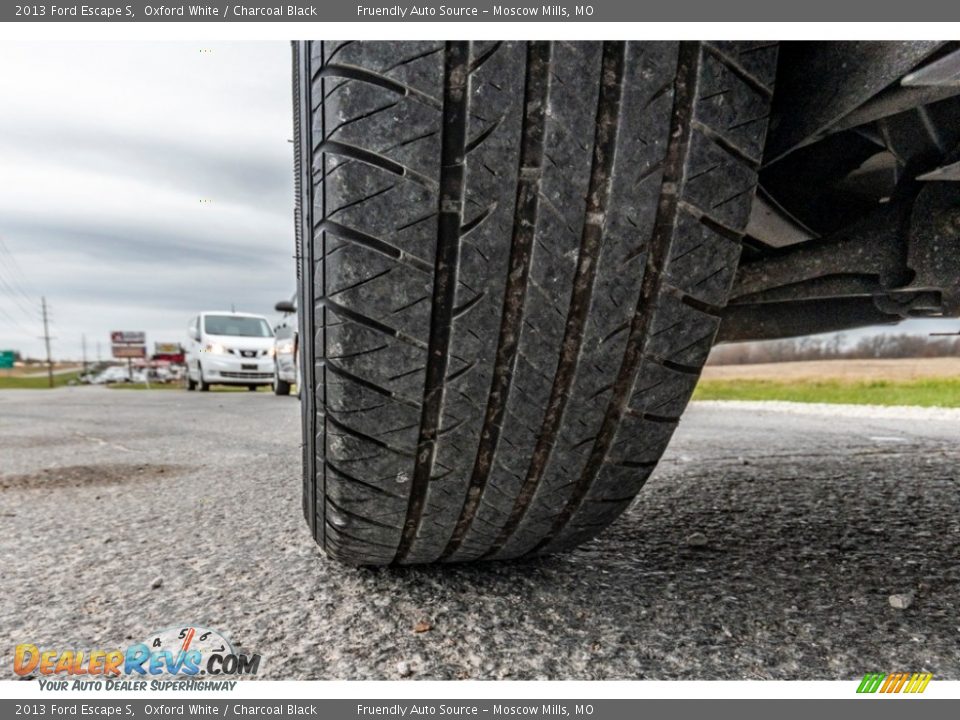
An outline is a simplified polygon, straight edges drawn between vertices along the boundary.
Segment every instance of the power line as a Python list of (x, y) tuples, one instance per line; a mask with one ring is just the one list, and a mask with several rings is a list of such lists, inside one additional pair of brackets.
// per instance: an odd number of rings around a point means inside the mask
[(28, 294), (20, 280), (25, 276), (18, 262), (12, 252), (10, 251), (2, 237), (0, 237), (0, 253), (9, 258), (9, 265), (8, 270), (11, 274), (16, 291), (25, 299), (31, 303), (35, 303), (35, 299)]
[(0, 314), (7, 318), (10, 325), (19, 332), (28, 333), (31, 332), (25, 328), (19, 321), (7, 312), (6, 309), (0, 306)]
[(22, 277), (22, 272), (13, 255), (7, 247), (2, 238), (0, 238), (0, 256), (7, 258), (0, 265), (0, 288), (13, 304), (27, 317), (32, 321), (36, 320), (36, 308), (35, 300), (28, 295), (17, 277), (18, 272)]
[[(7, 307), (13, 308), (13, 304), (8, 304), (0, 303), (0, 315), (6, 318), (9, 324), (19, 332), (30, 333), (31, 331), (26, 329), (22, 323), (7, 310)], [(36, 317), (25, 308), (15, 295), (10, 294), (7, 290), (6, 294), (10, 299), (31, 321), (35, 321)], [(2, 276), (0, 276), (0, 285), (4, 285)], [(0, 290), (4, 290), (1, 286)]]
[(18, 294), (14, 287), (8, 283), (6, 279), (0, 274), (0, 290), (4, 290), (4, 292), (11, 302), (17, 306), (19, 310), (32, 319), (34, 319), (33, 314), (37, 308), (31, 308), (23, 304), (23, 302), (18, 296)]

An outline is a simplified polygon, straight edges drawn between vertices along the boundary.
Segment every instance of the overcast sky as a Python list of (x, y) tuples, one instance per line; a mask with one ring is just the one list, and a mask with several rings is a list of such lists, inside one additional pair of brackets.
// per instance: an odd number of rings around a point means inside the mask
[(81, 334), (85, 333), (91, 359), (99, 340), (105, 358), (109, 356), (109, 330), (145, 330), (149, 341), (182, 341), (189, 316), (201, 310), (230, 309), (274, 315), (273, 303), (290, 296), (295, 287), (293, 201), (290, 47), (288, 43), (2, 43), (0, 51), (0, 240), (0, 349), (18, 349), (29, 355), (41, 355), (39, 297), (45, 295), (52, 311), (55, 356), (80, 357)]
[[(97, 342), (108, 358), (110, 330), (144, 330), (149, 342), (183, 340), (188, 319), (199, 310), (230, 309), (274, 315), (272, 306), (295, 290), (293, 203), (290, 51), (288, 43), (2, 43), (0, 51), (0, 349), (17, 349), (33, 357), (42, 355), (39, 297), (45, 295), (51, 308), (54, 357), (80, 358), (81, 334), (87, 335), (89, 358), (95, 358)], [(892, 332), (956, 329), (956, 321), (920, 321), (896, 327)], [(850, 332), (851, 338), (873, 330)]]

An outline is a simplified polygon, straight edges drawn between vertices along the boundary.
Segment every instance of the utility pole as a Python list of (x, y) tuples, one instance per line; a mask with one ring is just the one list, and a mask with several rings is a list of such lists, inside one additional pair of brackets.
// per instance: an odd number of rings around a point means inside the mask
[(44, 333), (42, 337), (45, 342), (47, 360), (48, 378), (48, 384), (51, 389), (54, 385), (50, 342), (51, 338), (49, 334), (48, 319), (48, 308), (44, 297), (42, 297), (42, 313)]
[(85, 334), (82, 334), (82, 362), (83, 374), (86, 375), (87, 371), (87, 352), (86, 339)]
[(96, 353), (97, 357), (97, 361), (98, 365), (102, 362), (101, 347), (101, 343), (98, 339), (97, 344), (97, 349)]

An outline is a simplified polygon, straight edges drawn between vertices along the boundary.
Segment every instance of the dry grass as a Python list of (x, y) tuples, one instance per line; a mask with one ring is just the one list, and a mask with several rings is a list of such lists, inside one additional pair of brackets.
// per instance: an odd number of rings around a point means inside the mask
[(935, 378), (960, 378), (960, 357), (935, 358), (860, 360), (831, 360), (740, 365), (708, 366), (703, 369), (702, 379), (706, 381), (747, 380), (768, 380), (780, 382), (834, 380), (849, 382), (889, 381), (898, 382)]
[(930, 358), (924, 359), (851, 360), (832, 360), (728, 366), (711, 366), (705, 369), (693, 397), (702, 400), (743, 400), (882, 405), (902, 405), (932, 407), (960, 407), (960, 358)]
[[(46, 377), (47, 369), (45, 365), (32, 365), (30, 366), (20, 366), (12, 368), (0, 368), (0, 378), (39, 377)], [(54, 363), (53, 368), (55, 373), (62, 372), (68, 370), (80, 370), (82, 365), (75, 363)]]

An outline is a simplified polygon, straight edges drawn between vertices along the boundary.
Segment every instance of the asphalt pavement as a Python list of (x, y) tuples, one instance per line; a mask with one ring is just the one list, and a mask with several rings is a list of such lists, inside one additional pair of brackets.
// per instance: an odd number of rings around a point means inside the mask
[(309, 535), (301, 513), (299, 401), (266, 393), (204, 393), (68, 388), (0, 392), (0, 678), (12, 678), (12, 648), (23, 641), (59, 649), (124, 647), (163, 628), (191, 623), (218, 629), (243, 650), (263, 655), (259, 677), (274, 679), (672, 679), (854, 679), (867, 672), (926, 671), (941, 679), (960, 679), (960, 411), (895, 410), (746, 403), (692, 404), (661, 465), (630, 510), (601, 537), (573, 553), (521, 563), (390, 569), (351, 568), (327, 560)]

